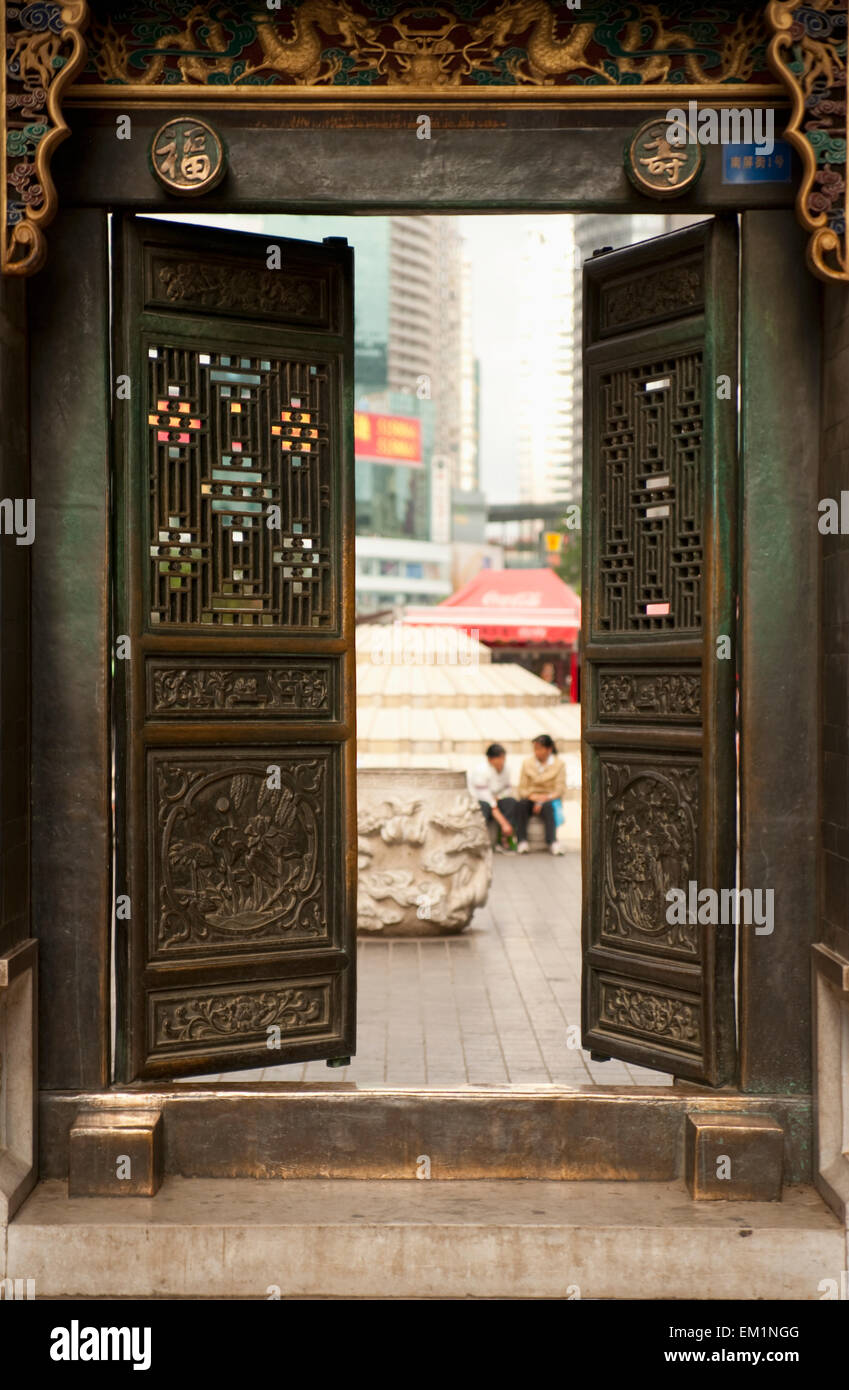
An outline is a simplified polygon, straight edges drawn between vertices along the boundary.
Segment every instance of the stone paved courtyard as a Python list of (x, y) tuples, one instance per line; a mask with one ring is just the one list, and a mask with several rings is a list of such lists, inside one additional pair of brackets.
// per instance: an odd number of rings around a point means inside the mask
[(559, 859), (542, 853), (496, 856), (490, 900), (460, 937), (396, 941), (360, 939), (358, 1053), (350, 1068), (329, 1070), (323, 1062), (273, 1067), (257, 1072), (230, 1073), (226, 1079), (353, 1082), (363, 1086), (462, 1086), (558, 1084), (567, 1086), (672, 1084), (669, 1076), (618, 1062), (593, 1063), (587, 1052), (567, 1045), (570, 1027), (580, 1028), (580, 854), (571, 851)]

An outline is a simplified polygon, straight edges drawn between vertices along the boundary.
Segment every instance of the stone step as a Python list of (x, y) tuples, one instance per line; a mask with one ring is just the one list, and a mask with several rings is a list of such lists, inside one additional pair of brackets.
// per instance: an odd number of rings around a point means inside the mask
[(36, 1298), (549, 1299), (818, 1300), (823, 1279), (839, 1280), (845, 1264), (844, 1229), (810, 1188), (794, 1188), (781, 1203), (692, 1203), (682, 1183), (566, 1183), (531, 1181), (487, 1182), (167, 1179), (156, 1198), (69, 1198), (63, 1181), (41, 1182), (8, 1228), (8, 1278), (34, 1279)]

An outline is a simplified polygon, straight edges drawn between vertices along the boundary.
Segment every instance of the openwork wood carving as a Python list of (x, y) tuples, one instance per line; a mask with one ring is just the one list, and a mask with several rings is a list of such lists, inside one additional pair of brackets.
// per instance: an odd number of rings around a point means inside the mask
[(157, 627), (192, 624), (227, 630), (251, 628), (324, 629), (336, 620), (329, 546), (330, 463), (328, 456), (328, 371), (323, 365), (163, 347), (148, 349), (150, 384), (148, 423), (151, 453), (150, 579), (151, 589), (150, 623)]
[(186, 6), (172, 0), (158, 4), (117, 6), (97, 3), (90, 61), (78, 84), (77, 95), (108, 100), (111, 87), (137, 87), (152, 95), (172, 95), (176, 85), (206, 88), (211, 96), (223, 87), (260, 95), (268, 87), (343, 96), (430, 91), (487, 95), (494, 86), (535, 95), (615, 93), (618, 86), (710, 89), (727, 83), (767, 91), (774, 86), (765, 61), (766, 34), (761, 5), (695, 4), (690, 0), (614, 8), (603, 0), (584, 0), (579, 16), (564, 4), (539, 0), (456, 0), (452, 6), (395, 5), (386, 0), (296, 0), (279, 11), (245, 3)]
[(701, 520), (702, 374), (701, 352), (695, 351), (605, 373), (599, 380), (599, 585), (597, 626), (600, 633), (663, 631), (694, 632), (700, 629), (703, 548)]
[(55, 216), (57, 199), (49, 168), (54, 150), (70, 133), (60, 110), (63, 93), (85, 62), (86, 52), (83, 34), (88, 22), (88, 5), (82, 0), (71, 0), (63, 4), (51, 3), (0, 5), (3, 54), (3, 88), (0, 108), (5, 158), (2, 270), (5, 275), (30, 275), (42, 266), (47, 250), (43, 230)]
[(825, 280), (849, 281), (849, 257), (847, 253), (847, 192), (846, 185), (847, 103), (846, 80), (847, 0), (772, 0), (766, 12), (774, 34), (769, 49), (769, 62), (790, 90), (794, 109), (785, 133), (802, 158), (803, 176), (797, 199), (797, 214), (801, 225), (812, 233), (807, 248), (808, 263), (815, 274)]

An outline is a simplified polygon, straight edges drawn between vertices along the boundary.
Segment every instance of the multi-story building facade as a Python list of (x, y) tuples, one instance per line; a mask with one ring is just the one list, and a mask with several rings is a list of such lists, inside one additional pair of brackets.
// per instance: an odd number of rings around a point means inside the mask
[(326, 236), (346, 236), (355, 252), (355, 381), (358, 410), (419, 419), (423, 451), (420, 469), (393, 462), (358, 457), (356, 472), (357, 512), (357, 602), (360, 613), (402, 607), (407, 602), (437, 601), (451, 592), (450, 513), (447, 536), (433, 532), (440, 497), (455, 488), (473, 491), (477, 483), (477, 377), (471, 351), (470, 277), (463, 265), (463, 242), (456, 217), (316, 218), (303, 215), (265, 218), (263, 228), (267, 233), (314, 240)]
[(472, 277), (470, 260), (464, 254), (461, 267), (460, 380), (461, 388), (459, 465), (452, 485), (461, 492), (476, 492), (480, 485), (479, 455), (480, 451), (480, 360), (475, 356), (472, 326)]
[(574, 337), (572, 219), (540, 217), (529, 224), (518, 275), (521, 291), (518, 338), (519, 346), (515, 406), (518, 413), (518, 465), (519, 499), (524, 502), (568, 501), (572, 494), (574, 458), (573, 425)]

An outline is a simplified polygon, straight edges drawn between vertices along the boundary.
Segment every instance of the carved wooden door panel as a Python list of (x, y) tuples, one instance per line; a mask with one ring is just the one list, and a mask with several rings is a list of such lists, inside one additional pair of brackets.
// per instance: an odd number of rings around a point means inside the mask
[[(345, 242), (309, 243), (277, 239), (281, 268), (267, 267), (269, 239), (127, 218), (116, 236), (116, 584), (116, 894), (117, 1076), (121, 1080), (195, 1074), (346, 1055), (354, 1052), (356, 839), (354, 796), (352, 252)], [(129, 377), (130, 400), (121, 399), (120, 378)]]
[[(719, 219), (587, 261), (584, 271), (585, 403), (583, 637), (583, 1043), (591, 1051), (718, 1086), (733, 1078), (736, 1052), (733, 994), (734, 926), (704, 925), (690, 918), (690, 884), (718, 891), (735, 886), (735, 701), (737, 274), (736, 225)], [(685, 914), (668, 894), (674, 887), (689, 895)]]

